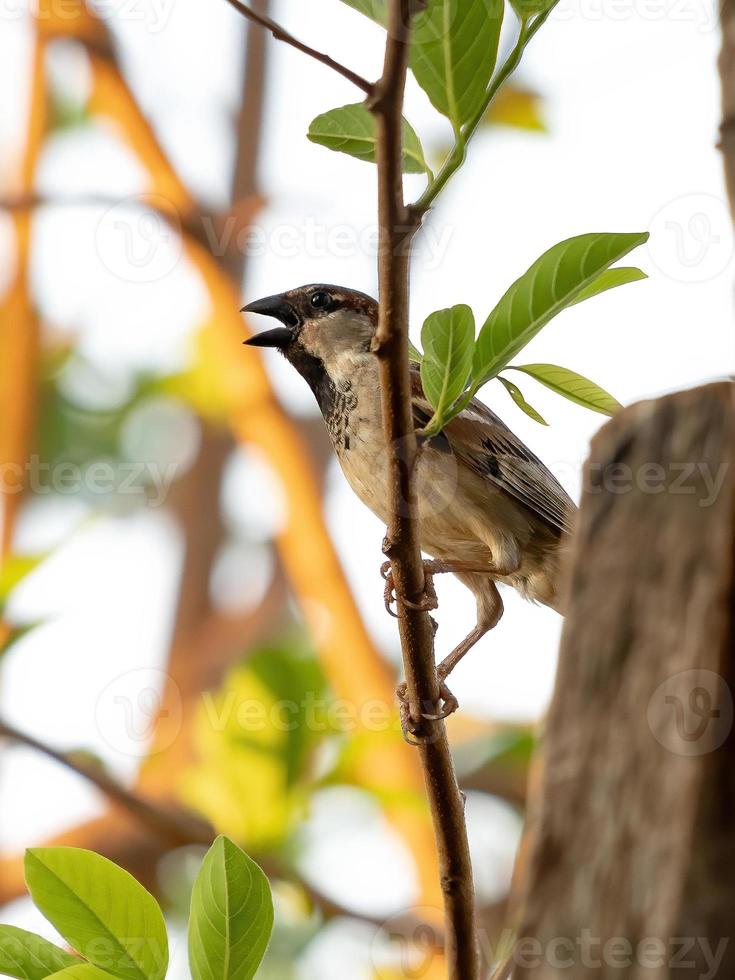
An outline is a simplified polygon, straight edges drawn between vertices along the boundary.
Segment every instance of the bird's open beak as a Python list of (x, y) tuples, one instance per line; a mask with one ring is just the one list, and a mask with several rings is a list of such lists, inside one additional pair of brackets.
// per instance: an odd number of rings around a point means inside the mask
[(243, 342), (251, 346), (281, 348), (287, 346), (294, 338), (294, 333), (299, 321), (297, 314), (292, 305), (288, 302), (282, 293), (257, 300), (243, 307), (241, 312), (259, 314), (273, 317), (281, 321), (283, 325), (256, 335)]

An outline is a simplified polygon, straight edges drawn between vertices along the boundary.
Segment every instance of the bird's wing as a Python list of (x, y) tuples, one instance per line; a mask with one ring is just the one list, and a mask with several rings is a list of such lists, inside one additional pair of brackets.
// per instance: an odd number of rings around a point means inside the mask
[[(450, 451), (461, 461), (495, 488), (508, 493), (555, 530), (569, 532), (576, 508), (572, 500), (552, 473), (490, 409), (477, 399), (473, 399), (464, 411), (450, 422), (437, 439), (435, 448)], [(424, 395), (418, 370), (412, 366), (412, 395), (415, 426), (425, 426), (434, 412)]]

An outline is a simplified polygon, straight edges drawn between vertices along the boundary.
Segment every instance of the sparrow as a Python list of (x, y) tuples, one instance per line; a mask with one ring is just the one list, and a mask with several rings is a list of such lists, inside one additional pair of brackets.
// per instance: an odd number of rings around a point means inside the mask
[[(440, 712), (425, 717), (446, 717), (459, 706), (445, 680), (469, 650), (500, 621), (504, 608), (497, 583), (512, 586), (525, 598), (562, 612), (560, 570), (576, 511), (575, 505), (552, 473), (485, 404), (475, 397), (459, 415), (446, 425), (440, 435), (423, 441), (415, 472), (420, 546), (432, 558), (424, 562), (427, 579), (427, 607), (436, 608), (433, 575), (451, 571), (475, 596), (477, 607), (476, 627), (437, 665), (442, 705)], [(341, 468), (354, 493), (385, 523), (389, 524), (387, 467), (388, 454), (383, 432), (378, 360), (370, 347), (378, 322), (378, 302), (367, 294), (335, 285), (311, 284), (252, 302), (240, 312), (274, 317), (281, 325), (245, 340), (248, 345), (279, 350), (310, 386), (320, 409)], [(426, 425), (434, 413), (423, 392), (418, 365), (411, 364), (413, 418), (417, 431)], [(394, 597), (388, 562), (384, 564), (387, 606)], [(406, 707), (405, 683), (396, 692)]]

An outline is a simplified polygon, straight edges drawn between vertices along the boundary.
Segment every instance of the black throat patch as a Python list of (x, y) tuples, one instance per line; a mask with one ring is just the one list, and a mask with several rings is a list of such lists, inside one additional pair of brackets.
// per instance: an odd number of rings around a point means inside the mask
[(284, 352), (289, 361), (307, 382), (315, 397), (335, 447), (339, 449), (348, 449), (347, 429), (351, 412), (356, 406), (357, 400), (349, 383), (338, 388), (328, 373), (322, 360), (304, 349), (304, 347), (296, 340)]

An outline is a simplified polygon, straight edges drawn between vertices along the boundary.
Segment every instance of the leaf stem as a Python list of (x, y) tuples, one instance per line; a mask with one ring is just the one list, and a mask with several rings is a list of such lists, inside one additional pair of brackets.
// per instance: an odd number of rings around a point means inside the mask
[(455, 145), (436, 176), (413, 206), (414, 210), (421, 214), (430, 209), (453, 175), (460, 169), (466, 158), (468, 145), (496, 94), (517, 67), (528, 43), (548, 18), (556, 3), (535, 18), (532, 22), (527, 18), (522, 19), (516, 43), (502, 66), (492, 79), (481, 105), (473, 116), (457, 134)]

